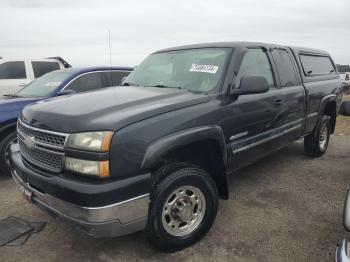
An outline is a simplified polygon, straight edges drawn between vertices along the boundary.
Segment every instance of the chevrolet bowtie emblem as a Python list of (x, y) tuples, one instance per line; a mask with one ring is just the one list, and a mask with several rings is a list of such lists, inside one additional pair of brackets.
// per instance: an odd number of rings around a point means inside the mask
[(27, 137), (24, 139), (24, 143), (29, 149), (33, 149), (35, 145), (35, 142), (34, 137)]

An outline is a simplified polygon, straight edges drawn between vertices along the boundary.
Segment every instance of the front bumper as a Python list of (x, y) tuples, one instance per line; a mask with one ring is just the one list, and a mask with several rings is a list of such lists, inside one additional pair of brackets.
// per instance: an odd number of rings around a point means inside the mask
[(340, 242), (337, 248), (335, 256), (335, 262), (350, 262), (349, 252), (349, 248), (350, 248), (348, 240), (344, 240)]
[(74, 204), (37, 189), (35, 186), (23, 180), (19, 174), (26, 176), (26, 168), (22, 166), (18, 159), (14, 160), (11, 154), (12, 174), (13, 178), (26, 198), (43, 210), (47, 211), (51, 215), (56, 216), (67, 222), (75, 225), (79, 228), (96, 237), (112, 237), (124, 235), (145, 229), (147, 221), (149, 201), (149, 194), (144, 194), (115, 203), (106, 205), (89, 207)]

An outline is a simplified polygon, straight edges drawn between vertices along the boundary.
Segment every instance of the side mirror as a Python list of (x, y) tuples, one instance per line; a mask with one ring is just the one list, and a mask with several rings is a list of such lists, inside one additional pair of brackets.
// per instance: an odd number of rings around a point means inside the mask
[(73, 90), (67, 89), (63, 89), (65, 90), (61, 90), (57, 95), (58, 96), (60, 96), (73, 94), (77, 93)]
[(121, 79), (121, 83), (119, 84), (123, 84), (127, 78), (127, 76), (126, 76)]
[(346, 101), (342, 103), (340, 110), (340, 114), (344, 116), (350, 116), (350, 101)]
[(267, 92), (269, 89), (269, 85), (267, 79), (263, 76), (249, 76), (245, 77), (242, 77), (241, 81), (240, 82), (240, 87), (238, 88), (231, 89), (231, 94), (236, 95), (256, 94), (263, 93)]

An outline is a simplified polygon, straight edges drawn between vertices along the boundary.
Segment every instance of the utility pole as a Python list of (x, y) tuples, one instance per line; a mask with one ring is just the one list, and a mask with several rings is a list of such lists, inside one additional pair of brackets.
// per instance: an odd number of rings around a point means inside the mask
[(111, 37), (110, 30), (108, 30), (109, 36), (109, 58), (110, 66), (112, 66), (111, 49), (111, 39), (110, 35)]

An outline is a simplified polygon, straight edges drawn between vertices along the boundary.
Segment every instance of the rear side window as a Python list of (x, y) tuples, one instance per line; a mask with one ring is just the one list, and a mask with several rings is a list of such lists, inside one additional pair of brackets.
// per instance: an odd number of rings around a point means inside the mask
[(78, 93), (79, 92), (84, 92), (91, 91), (103, 88), (103, 87), (107, 86), (105, 83), (105, 78), (101, 73), (97, 72), (93, 73), (88, 73), (84, 75), (82, 75), (77, 78), (64, 89), (72, 90)]
[(25, 63), (22, 61), (16, 61), (12, 62), (6, 62), (2, 64), (0, 64), (0, 79), (24, 79), (28, 78), (26, 76)]
[(112, 86), (117, 86), (121, 84), (121, 82), (122, 78), (127, 76), (131, 73), (130, 72), (120, 71), (116, 71), (114, 72), (110, 72), (110, 74), (112, 82)]
[(264, 76), (267, 80), (270, 86), (274, 86), (274, 81), (271, 66), (269, 62), (268, 58), (266, 54), (263, 50), (259, 49), (250, 49), (244, 56), (240, 66), (240, 68), (236, 78), (235, 85), (236, 88), (239, 88), (242, 77), (253, 76)]
[(303, 54), (299, 56), (301, 57), (300, 58), (305, 76), (327, 75), (335, 73), (335, 69), (333, 64), (328, 56), (308, 55)]
[(271, 53), (276, 64), (278, 73), (281, 81), (281, 87), (284, 87), (293, 86), (297, 85), (297, 79), (293, 64), (293, 63), (289, 54), (286, 50), (280, 49), (273, 49)]
[(35, 78), (37, 78), (47, 73), (55, 70), (59, 70), (60, 68), (59, 64), (56, 62), (49, 62), (37, 61), (33, 61), (32, 64), (34, 75)]
[(338, 72), (341, 73), (345, 73), (350, 72), (350, 66), (348, 65), (337, 65)]

